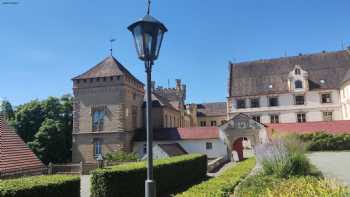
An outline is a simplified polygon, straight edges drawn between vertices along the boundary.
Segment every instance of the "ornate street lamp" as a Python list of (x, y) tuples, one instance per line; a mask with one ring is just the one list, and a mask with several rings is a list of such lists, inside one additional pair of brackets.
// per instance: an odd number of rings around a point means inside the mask
[(150, 0), (148, 0), (148, 7), (147, 14), (140, 20), (130, 25), (128, 28), (133, 34), (135, 44), (138, 55), (139, 58), (144, 61), (145, 65), (145, 69), (147, 74), (147, 89), (146, 93), (147, 97), (146, 108), (146, 116), (147, 144), (147, 179), (145, 183), (145, 197), (156, 197), (156, 187), (155, 182), (153, 179), (153, 158), (152, 147), (153, 135), (151, 119), (151, 110), (152, 106), (151, 95), (151, 77), (152, 67), (153, 63), (158, 57), (162, 42), (164, 33), (167, 32), (167, 28), (159, 21), (150, 15)]

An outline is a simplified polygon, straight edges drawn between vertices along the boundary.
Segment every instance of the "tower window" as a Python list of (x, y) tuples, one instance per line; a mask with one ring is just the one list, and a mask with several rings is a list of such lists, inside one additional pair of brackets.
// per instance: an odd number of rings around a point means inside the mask
[(296, 80), (295, 83), (295, 88), (298, 89), (302, 89), (303, 87), (302, 81), (300, 80)]
[(216, 126), (217, 124), (217, 122), (215, 121), (211, 121), (211, 126)]
[(101, 153), (102, 155), (102, 144), (100, 139), (96, 139), (92, 140), (94, 141), (94, 157), (97, 158)]
[(93, 110), (92, 119), (92, 127), (93, 131), (102, 131), (103, 129), (104, 123), (104, 119), (105, 113), (104, 109), (98, 108)]
[(295, 75), (300, 75), (301, 73), (300, 69), (298, 68), (296, 68), (295, 71)]

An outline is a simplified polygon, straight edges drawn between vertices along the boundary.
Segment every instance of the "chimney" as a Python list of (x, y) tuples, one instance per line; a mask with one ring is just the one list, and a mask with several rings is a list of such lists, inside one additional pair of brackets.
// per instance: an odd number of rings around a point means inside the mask
[(151, 81), (151, 91), (154, 92), (155, 88), (155, 81)]
[(181, 79), (176, 79), (176, 89), (179, 90), (181, 89)]

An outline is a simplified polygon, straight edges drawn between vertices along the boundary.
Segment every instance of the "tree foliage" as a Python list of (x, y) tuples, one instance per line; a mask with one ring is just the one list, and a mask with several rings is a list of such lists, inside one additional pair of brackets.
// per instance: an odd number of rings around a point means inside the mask
[(73, 107), (72, 103), (73, 99), (70, 95), (65, 95), (60, 98), (50, 97), (42, 101), (34, 100), (16, 107), (11, 123), (15, 128), (17, 132), (22, 138), (32, 149), (42, 161), (46, 163), (50, 162), (59, 163), (69, 161), (71, 157), (72, 135), (72, 115)]
[(0, 112), (4, 114), (5, 115), (7, 119), (11, 120), (14, 116), (14, 111), (12, 106), (10, 102), (6, 100), (1, 101), (3, 102), (0, 101)]

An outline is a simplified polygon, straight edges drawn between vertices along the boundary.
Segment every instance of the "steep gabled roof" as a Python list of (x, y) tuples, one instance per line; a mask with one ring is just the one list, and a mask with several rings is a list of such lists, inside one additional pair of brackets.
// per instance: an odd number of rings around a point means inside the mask
[(206, 116), (223, 116), (227, 115), (227, 107), (226, 102), (215, 102), (211, 103), (207, 103), (197, 104), (197, 115), (201, 117)]
[[(346, 73), (350, 68), (350, 53), (346, 50), (340, 50), (342, 51), (326, 52), (304, 55), (271, 59), (246, 62), (231, 64), (230, 74), (228, 88), (229, 86), (229, 96), (250, 96), (266, 94), (284, 93), (288, 92), (288, 75), (290, 71), (292, 71), (295, 65), (300, 65), (302, 69), (308, 72), (309, 80), (309, 86), (310, 90), (317, 89), (339, 89), (342, 83)], [(320, 83), (322, 79), (326, 83)], [(268, 87), (272, 84), (272, 88)]]
[(128, 76), (132, 78), (143, 85), (144, 84), (135, 77), (117, 60), (112, 56), (109, 56), (95, 66), (90, 69), (84, 73), (73, 78), (73, 80), (83, 79), (98, 78), (103, 77), (120, 76), (124, 75)]
[(0, 113), (0, 174), (5, 175), (24, 174), (29, 173), (42, 172), (45, 167), (44, 165), (36, 156), (26, 145), (23, 141), (16, 133), (13, 128), (8, 125), (4, 117)]

